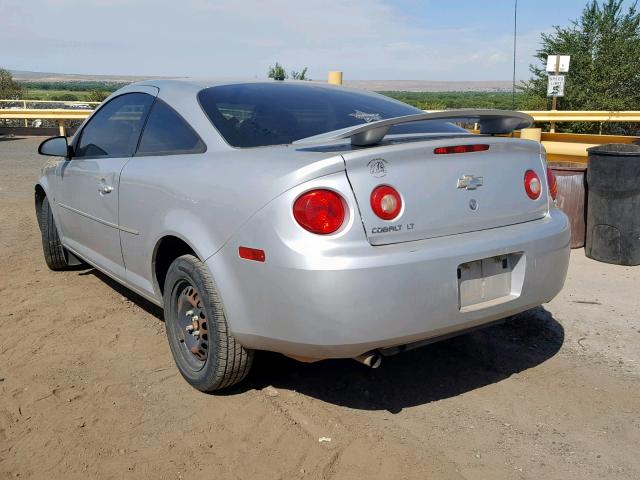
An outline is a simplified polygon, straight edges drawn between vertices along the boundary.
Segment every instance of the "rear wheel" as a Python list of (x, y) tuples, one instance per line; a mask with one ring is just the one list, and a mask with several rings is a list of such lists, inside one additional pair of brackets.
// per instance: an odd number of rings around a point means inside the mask
[(164, 289), (164, 304), (165, 324), (168, 340), (176, 365), (183, 376), (192, 386), (201, 391), (210, 392), (231, 386), (243, 380), (248, 373), (252, 364), (254, 352), (241, 346), (229, 331), (220, 298), (209, 272), (203, 263), (192, 255), (183, 255), (172, 263), (167, 273)]
[(52, 270), (64, 270), (69, 268), (64, 249), (61, 243), (49, 202), (47, 197), (45, 196), (42, 202), (38, 218), (42, 241), (44, 255), (47, 266)]

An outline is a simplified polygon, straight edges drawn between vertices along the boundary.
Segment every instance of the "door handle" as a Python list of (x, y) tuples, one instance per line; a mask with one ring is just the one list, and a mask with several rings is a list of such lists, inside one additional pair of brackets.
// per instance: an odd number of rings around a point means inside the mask
[(113, 187), (110, 185), (101, 185), (98, 190), (100, 194), (105, 195), (110, 193), (113, 191)]

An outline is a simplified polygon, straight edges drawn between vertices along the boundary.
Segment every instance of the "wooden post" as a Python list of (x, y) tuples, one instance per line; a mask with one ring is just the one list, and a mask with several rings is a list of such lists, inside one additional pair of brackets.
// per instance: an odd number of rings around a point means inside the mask
[(58, 121), (59, 131), (59, 135), (62, 136), (66, 136), (65, 122), (64, 119), (59, 119)]
[[(23, 107), (26, 111), (27, 105), (27, 103), (25, 99), (23, 102)], [(28, 127), (28, 121), (25, 117), (24, 122), (24, 126), (27, 127)]]
[(328, 82), (329, 84), (338, 85), (342, 85), (343, 75), (344, 74), (340, 71), (329, 71), (328, 76)]

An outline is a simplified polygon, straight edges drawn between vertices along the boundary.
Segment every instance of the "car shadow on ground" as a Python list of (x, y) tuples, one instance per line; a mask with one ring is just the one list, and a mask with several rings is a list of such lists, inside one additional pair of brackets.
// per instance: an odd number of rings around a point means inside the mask
[(94, 268), (83, 265), (78, 267), (80, 269), (85, 269), (78, 274), (81, 276), (92, 275), (99, 279), (129, 301), (134, 303), (148, 313), (152, 315), (164, 323), (163, 310), (158, 306), (120, 284), (106, 275)]
[[(237, 386), (215, 393), (217, 395), (236, 395), (252, 389), (260, 390), (270, 385), (278, 389), (295, 391), (337, 405), (366, 410), (386, 410), (395, 414), (406, 408), (452, 397), (495, 383), (545, 362), (559, 351), (564, 341), (564, 329), (545, 308), (537, 307), (510, 318), (501, 323), (393, 356), (384, 358), (380, 368), (372, 369), (349, 359), (324, 361), (311, 364), (302, 363), (272, 352), (257, 352), (252, 371), (246, 380)], [(94, 275), (121, 295), (161, 321), (163, 317), (162, 309), (93, 268), (89, 268), (78, 275)]]
[(228, 393), (249, 388), (261, 389), (269, 385), (279, 389), (293, 390), (330, 403), (356, 409), (381, 410), (397, 413), (406, 408), (452, 397), (495, 383), (545, 362), (559, 351), (564, 341), (564, 329), (545, 308), (538, 307), (511, 318), (502, 323), (390, 357), (384, 358), (380, 369), (371, 369), (351, 360), (334, 360), (308, 364), (300, 363), (277, 354), (262, 352), (258, 354), (252, 372), (246, 381)]

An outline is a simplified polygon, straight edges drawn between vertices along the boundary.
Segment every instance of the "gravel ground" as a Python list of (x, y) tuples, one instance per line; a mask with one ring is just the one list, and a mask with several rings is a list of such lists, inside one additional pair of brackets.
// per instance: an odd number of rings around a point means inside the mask
[(0, 478), (104, 478), (329, 479), (393, 478), (412, 479), (640, 479), (640, 294), (640, 269), (607, 265), (587, 259), (581, 250), (573, 251), (565, 290), (552, 302), (499, 325), (387, 359), (379, 370), (370, 370), (350, 360), (303, 364), (270, 353), (260, 354), (249, 380), (233, 390), (217, 395), (200, 394), (185, 383), (174, 367), (164, 333), (161, 311), (92, 269), (53, 273), (44, 264), (33, 208), (33, 185), (43, 160), (34, 153), (40, 139), (0, 138)]

